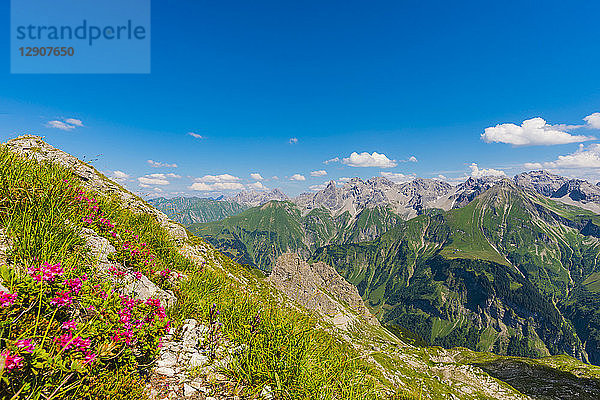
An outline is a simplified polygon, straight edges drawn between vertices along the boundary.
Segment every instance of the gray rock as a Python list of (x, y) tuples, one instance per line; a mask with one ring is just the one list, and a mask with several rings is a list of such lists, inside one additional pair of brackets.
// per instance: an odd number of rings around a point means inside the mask
[(192, 367), (197, 367), (201, 366), (205, 364), (209, 361), (208, 357), (199, 353), (193, 353), (189, 361), (189, 365)]
[(266, 385), (262, 390), (260, 394), (264, 400), (271, 400), (273, 399), (272, 388), (268, 385)]
[(184, 383), (183, 387), (184, 395), (185, 397), (189, 397), (193, 395), (193, 394), (197, 392), (197, 389), (186, 383)]
[(175, 374), (176, 373), (174, 369), (173, 368), (165, 367), (160, 367), (156, 369), (156, 373), (170, 377), (173, 377)]
[(175, 365), (177, 361), (176, 355), (175, 354), (170, 352), (165, 352), (167, 353), (161, 354), (160, 358), (157, 363), (158, 367), (171, 367)]

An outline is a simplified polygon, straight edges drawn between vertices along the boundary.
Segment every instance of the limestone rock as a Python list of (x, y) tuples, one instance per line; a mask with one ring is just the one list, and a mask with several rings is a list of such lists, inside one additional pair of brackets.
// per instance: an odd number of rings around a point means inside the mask
[(378, 326), (379, 322), (369, 311), (363, 302), (356, 288), (341, 277), (334, 268), (322, 262), (309, 264), (300, 258), (297, 254), (285, 253), (279, 257), (268, 279), (287, 296), (308, 308), (316, 311), (325, 316), (333, 316), (333, 323), (340, 328), (347, 329), (350, 321), (359, 316), (368, 322)]

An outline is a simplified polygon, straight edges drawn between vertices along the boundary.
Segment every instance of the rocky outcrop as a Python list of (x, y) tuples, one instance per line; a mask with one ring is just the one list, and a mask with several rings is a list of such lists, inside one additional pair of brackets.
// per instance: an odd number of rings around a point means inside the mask
[(323, 189), (314, 193), (304, 193), (292, 200), (302, 209), (305, 214), (316, 208), (323, 208), (329, 211), (335, 216), (348, 212), (352, 218), (367, 208), (379, 206), (390, 206), (394, 212), (406, 219), (413, 217), (423, 212), (431, 202), (451, 191), (451, 185), (439, 180), (417, 178), (409, 182), (399, 184), (382, 177), (375, 177), (365, 181), (358, 178), (353, 178), (340, 187), (333, 180)]
[(379, 325), (378, 320), (372, 315), (364, 304), (356, 288), (341, 277), (335, 269), (322, 262), (309, 264), (293, 253), (285, 253), (278, 258), (272, 272), (268, 278), (276, 287), (290, 298), (306, 307), (330, 318), (337, 327), (347, 330), (353, 320), (359, 317), (374, 325)]
[(10, 150), (26, 157), (34, 159), (40, 162), (49, 162), (60, 165), (70, 170), (74, 175), (80, 179), (82, 185), (90, 190), (104, 194), (115, 194), (121, 199), (121, 206), (134, 212), (150, 214), (160, 223), (177, 243), (181, 243), (187, 239), (187, 232), (182, 226), (172, 221), (163, 213), (157, 210), (138, 197), (117, 184), (107, 179), (93, 167), (81, 161), (75, 157), (46, 143), (41, 136), (25, 135), (8, 141), (4, 145)]
[(568, 181), (568, 178), (549, 173), (542, 170), (532, 171), (519, 174), (514, 177), (514, 181), (517, 186), (534, 191), (544, 196), (548, 197), (552, 196), (554, 192), (560, 188), (564, 183)]
[(252, 190), (243, 191), (237, 194), (231, 198), (231, 201), (250, 207), (254, 207), (259, 206), (273, 200), (278, 201), (284, 201), (289, 199), (287, 195), (286, 195), (280, 190), (276, 188), (269, 192)]
[[(230, 342), (222, 338), (217, 342), (217, 348), (211, 352), (205, 344), (209, 335), (209, 327), (200, 323), (194, 319), (188, 319), (183, 321), (181, 328), (164, 336), (160, 353), (156, 363), (156, 367), (151, 376), (147, 389), (152, 399), (164, 399), (175, 400), (180, 399), (203, 400), (211, 400), (240, 399), (234, 393), (235, 386), (240, 386), (229, 381), (227, 377), (218, 371), (227, 368), (235, 353), (242, 351), (242, 346), (235, 346)], [(267, 396), (260, 397), (266, 400)]]
[(596, 202), (600, 202), (600, 186), (594, 185), (584, 180), (574, 179), (566, 182), (551, 195), (552, 198), (561, 198), (567, 196), (574, 201), (583, 203)]
[(108, 240), (100, 236), (93, 230), (83, 227), (80, 231), (81, 236), (83, 237), (90, 252), (97, 264), (98, 271), (102, 274), (106, 275), (109, 279), (117, 280), (117, 279), (110, 274), (111, 267), (123, 273), (118, 279), (118, 284), (122, 287), (121, 292), (137, 299), (146, 300), (149, 298), (154, 298), (160, 300), (162, 306), (166, 308), (174, 306), (177, 300), (173, 292), (161, 289), (144, 275), (137, 275), (132, 271), (121, 264), (110, 261), (108, 257), (111, 254), (116, 252), (116, 249), (112, 246)]

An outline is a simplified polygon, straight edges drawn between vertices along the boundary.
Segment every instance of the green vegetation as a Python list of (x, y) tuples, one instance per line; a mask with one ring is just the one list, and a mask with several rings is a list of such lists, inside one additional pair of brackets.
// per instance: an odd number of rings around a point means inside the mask
[(593, 294), (598, 286), (596, 261), (600, 248), (599, 241), (593, 236), (596, 218), (587, 211), (560, 204), (522, 190), (508, 182), (489, 189), (462, 209), (426, 214), (400, 224), (372, 242), (331, 245), (318, 249), (312, 254), (312, 259), (326, 262), (357, 286), (361, 295), (383, 323), (402, 326), (432, 344), (448, 347), (462, 346), (477, 350), (493, 350), (501, 354), (531, 356), (565, 353), (585, 359), (585, 351), (593, 362), (598, 362), (599, 317), (595, 313), (600, 305)]
[(248, 208), (236, 202), (194, 197), (178, 197), (169, 199), (161, 197), (147, 201), (153, 206), (167, 215), (170, 219), (183, 225), (188, 226), (194, 223), (201, 223), (221, 220), (229, 216), (237, 215)]
[[(85, 252), (78, 232), (83, 227), (91, 228), (121, 249), (128, 233), (135, 235), (153, 257), (155, 265), (149, 267), (133, 252), (118, 254), (118, 261), (150, 275), (161, 287), (174, 289), (178, 295), (178, 305), (167, 311), (167, 318), (176, 326), (185, 318), (206, 319), (209, 307), (214, 303), (221, 312), (224, 335), (232, 340), (246, 343), (248, 347), (235, 361), (228, 373), (254, 393), (268, 383), (279, 397), (289, 399), (359, 399), (376, 398), (375, 389), (380, 384), (369, 366), (346, 344), (316, 326), (316, 320), (297, 310), (283, 307), (263, 284), (244, 268), (215, 252), (210, 262), (203, 268), (181, 256), (163, 228), (148, 215), (132, 213), (120, 207), (118, 198), (86, 193), (85, 197), (96, 201), (81, 201), (76, 198), (80, 191), (75, 178), (68, 171), (53, 165), (25, 160), (1, 148), (0, 153), (0, 225), (13, 243), (9, 258), (18, 268), (35, 267), (43, 260), (54, 264), (60, 262), (64, 271), (51, 282), (43, 280), (37, 286), (33, 276), (20, 269), (3, 268), (3, 284), (10, 293), (17, 293), (16, 300), (8, 299), (2, 309), (1, 341), (4, 360), (0, 383), (2, 397), (20, 396), (27, 392), (30, 398), (141, 398), (140, 390), (132, 392), (131, 387), (139, 387), (138, 376), (150, 367), (165, 321), (153, 304), (133, 304), (133, 315), (154, 315), (152, 324), (133, 332), (136, 345), (132, 347), (125, 339), (115, 342), (112, 335), (118, 328), (123, 309), (122, 299), (117, 296), (117, 284), (105, 279)], [(48, 301), (56, 297), (59, 285), (88, 273), (88, 279), (64, 313), (60, 307), (50, 307)], [(84, 341), (81, 349), (64, 350), (51, 338), (60, 336), (63, 324), (76, 314), (73, 335)], [(189, 278), (178, 283), (165, 279), (164, 268), (185, 273)], [(29, 338), (34, 346), (33, 352), (24, 344), (17, 341), (23, 338)], [(90, 204), (97, 205), (97, 217), (90, 219)], [(226, 276), (231, 272), (245, 281), (244, 285)], [(86, 348), (95, 354), (87, 359)], [(99, 220), (107, 219), (114, 228)], [(88, 314), (95, 309), (97, 317)], [(258, 314), (261, 323), (254, 323)]]
[(353, 243), (375, 238), (402, 220), (388, 207), (366, 208), (353, 219), (348, 212), (335, 217), (327, 210), (321, 208), (312, 210), (304, 216), (296, 205), (288, 201), (272, 201), (260, 206), (249, 209), (237, 215), (213, 222), (193, 224), (188, 227), (191, 232), (204, 238), (220, 250), (239, 263), (252, 265), (265, 271), (269, 271), (275, 259), (284, 252), (292, 251), (307, 257), (319, 247), (332, 243)]

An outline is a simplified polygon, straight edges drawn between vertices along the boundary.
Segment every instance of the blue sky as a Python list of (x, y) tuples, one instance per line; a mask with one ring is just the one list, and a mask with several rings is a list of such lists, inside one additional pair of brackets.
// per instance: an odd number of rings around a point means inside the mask
[[(461, 2), (405, 1), (383, 2), (207, 2), (194, 0), (152, 1), (151, 74), (11, 75), (8, 50), (0, 53), (0, 142), (26, 132), (45, 136), (47, 141), (113, 175), (116, 170), (130, 190), (149, 195), (212, 195), (216, 192), (232, 193), (257, 182), (250, 174), (260, 174), (264, 188), (279, 187), (292, 196), (327, 182), (353, 176), (367, 178), (383, 174), (399, 181), (415, 176), (446, 179), (452, 183), (471, 175), (513, 173), (540, 167), (565, 175), (600, 180), (600, 121), (600, 96), (598, 72), (600, 53), (598, 46), (600, 3), (585, 1), (557, 2)], [(8, 2), (3, 2), (0, 9), (6, 26), (10, 25)], [(8, 49), (10, 41), (6, 31), (0, 38), (0, 47)], [(337, 157), (340, 161), (323, 164)]]

